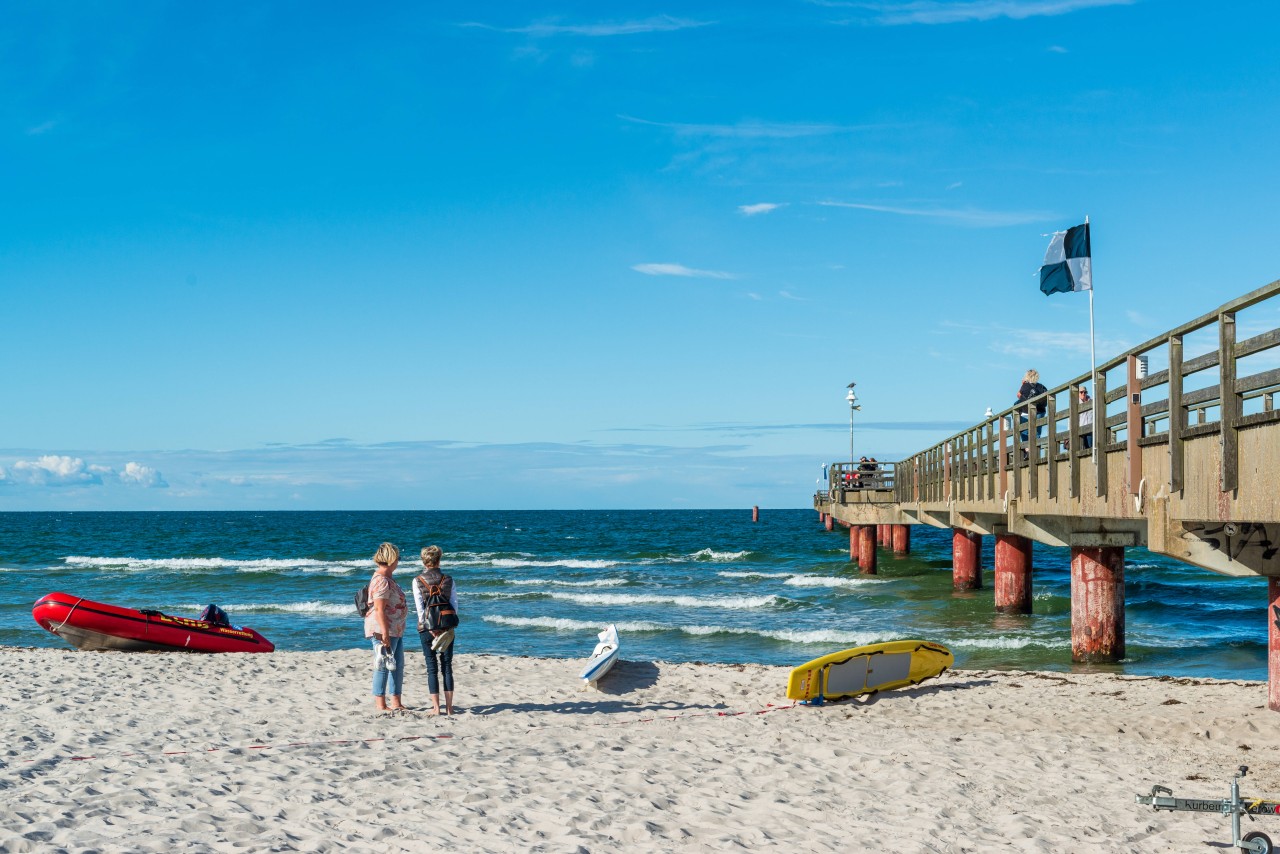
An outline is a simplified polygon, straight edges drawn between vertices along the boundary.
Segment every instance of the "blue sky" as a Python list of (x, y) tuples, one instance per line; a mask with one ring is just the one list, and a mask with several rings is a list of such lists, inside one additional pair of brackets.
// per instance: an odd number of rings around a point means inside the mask
[(1280, 11), (1271, 3), (1208, 4), (1154, 0), (987, 0), (890, 3), (825, 1), (766, 4), (379, 4), (356, 11), (348, 4), (31, 3), (11, 5), (0, 39), (0, 244), (5, 416), (0, 424), (0, 509), (235, 509), (805, 506), (822, 463), (848, 456), (847, 382), (856, 379), (863, 406), (854, 429), (859, 451), (889, 460), (926, 446), (1010, 403), (1022, 372), (1035, 365), (1051, 386), (1088, 371), (1088, 300), (1082, 295), (1041, 296), (1035, 275), (1051, 233), (1092, 217), (1099, 358), (1110, 356), (1275, 279), (1280, 122)]

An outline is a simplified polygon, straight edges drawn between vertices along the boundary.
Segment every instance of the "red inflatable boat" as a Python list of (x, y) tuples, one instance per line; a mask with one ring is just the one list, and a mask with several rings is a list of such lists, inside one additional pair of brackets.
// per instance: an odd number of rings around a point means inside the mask
[(253, 629), (219, 625), (207, 621), (167, 615), (154, 610), (136, 610), (99, 603), (55, 591), (39, 599), (33, 607), (33, 617), (40, 626), (83, 650), (227, 652), (273, 652), (274, 645)]

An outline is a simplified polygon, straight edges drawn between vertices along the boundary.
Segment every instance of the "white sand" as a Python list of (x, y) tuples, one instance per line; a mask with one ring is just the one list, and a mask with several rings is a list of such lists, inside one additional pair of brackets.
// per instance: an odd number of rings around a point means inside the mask
[[(574, 679), (579, 662), (460, 655), (456, 662), (459, 713), (449, 720), (417, 715), (375, 718), (369, 692), (369, 655), (362, 651), (207, 656), (0, 649), (3, 756), (0, 765), (0, 851), (641, 851), (750, 849), (876, 851), (1220, 851), (1229, 840), (1229, 821), (1217, 815), (1155, 813), (1132, 800), (1158, 782), (1187, 797), (1224, 797), (1237, 764), (1252, 766), (1242, 790), (1251, 796), (1280, 796), (1280, 715), (1265, 710), (1265, 684), (1064, 674), (962, 671), (866, 702), (792, 708), (782, 696), (784, 668), (621, 662), (596, 691), (580, 693)], [(426, 705), (422, 657), (409, 655), (405, 702)], [(1280, 838), (1280, 816), (1249, 825)]]

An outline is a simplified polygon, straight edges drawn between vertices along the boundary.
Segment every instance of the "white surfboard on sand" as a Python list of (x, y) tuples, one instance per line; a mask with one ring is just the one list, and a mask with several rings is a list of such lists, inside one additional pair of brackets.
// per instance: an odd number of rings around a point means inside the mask
[(620, 646), (618, 634), (615, 625), (610, 625), (598, 634), (599, 641), (582, 671), (580, 675), (585, 687), (594, 683), (607, 673), (617, 660)]

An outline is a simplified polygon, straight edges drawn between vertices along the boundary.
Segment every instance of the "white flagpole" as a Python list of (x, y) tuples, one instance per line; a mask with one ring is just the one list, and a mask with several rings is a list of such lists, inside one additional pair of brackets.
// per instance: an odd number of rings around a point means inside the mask
[[(1097, 379), (1094, 319), (1094, 291), (1092, 277), (1092, 253), (1090, 240), (1090, 277), (1089, 302), (1091, 369), (1091, 379), (1093, 390), (1093, 440), (1091, 457), (1096, 469), (1098, 462), (1098, 448), (1100, 439), (1105, 435), (1106, 408), (1105, 401), (1099, 399)], [(1085, 225), (1089, 225), (1089, 218), (1086, 214)], [(1100, 405), (1102, 418), (1098, 418)]]

